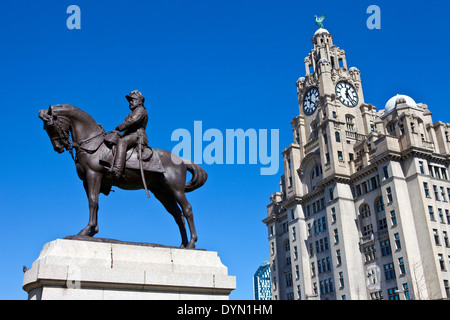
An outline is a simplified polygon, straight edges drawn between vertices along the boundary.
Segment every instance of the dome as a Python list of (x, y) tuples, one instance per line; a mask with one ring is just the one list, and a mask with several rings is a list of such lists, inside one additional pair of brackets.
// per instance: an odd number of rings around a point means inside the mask
[(404, 95), (397, 94), (397, 95), (393, 97), (386, 103), (385, 108), (385, 114), (396, 108), (397, 104), (400, 103), (406, 103), (408, 106), (413, 107), (417, 107), (417, 104), (411, 97)]
[(322, 28), (321, 28), (317, 30), (314, 35), (315, 36), (319, 34), (325, 33), (329, 34), (329, 33), (326, 29)]

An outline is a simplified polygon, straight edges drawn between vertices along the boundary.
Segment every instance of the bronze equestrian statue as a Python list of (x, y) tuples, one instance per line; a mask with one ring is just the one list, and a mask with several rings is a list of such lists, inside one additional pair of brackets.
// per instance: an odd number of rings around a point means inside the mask
[[(48, 135), (56, 152), (61, 153), (68, 149), (74, 159), (78, 176), (82, 181), (89, 201), (89, 221), (87, 226), (78, 233), (79, 236), (87, 236), (92, 237), (99, 232), (97, 213), (98, 209), (99, 193), (109, 194), (113, 186), (126, 190), (139, 190), (147, 187), (164, 206), (167, 211), (173, 216), (179, 228), (182, 240), (181, 248), (195, 248), (195, 243), (198, 239), (195, 227), (192, 208), (185, 195), (201, 187), (207, 181), (207, 173), (198, 165), (186, 159), (182, 159), (168, 151), (161, 149), (152, 149), (147, 146), (147, 138), (142, 134), (149, 118), (143, 107), (144, 97), (137, 91), (133, 91), (127, 98), (133, 111), (116, 130), (126, 130), (123, 138), (118, 140), (110, 137), (118, 134), (115, 130), (109, 134), (85, 112), (75, 106), (68, 104), (50, 106), (48, 110), (39, 110), (39, 117), (44, 123), (44, 128)], [(190, 231), (190, 242), (188, 239), (185, 224), (185, 217)], [(187, 170), (192, 174), (192, 180), (186, 183)], [(134, 117), (133, 112), (139, 108), (141, 115)], [(140, 119), (135, 126), (127, 126), (136, 119)], [(124, 166), (120, 163), (126, 157)], [(121, 154), (125, 149), (125, 157)], [(72, 155), (75, 148), (76, 156)], [(110, 141), (117, 141), (115, 145)]]

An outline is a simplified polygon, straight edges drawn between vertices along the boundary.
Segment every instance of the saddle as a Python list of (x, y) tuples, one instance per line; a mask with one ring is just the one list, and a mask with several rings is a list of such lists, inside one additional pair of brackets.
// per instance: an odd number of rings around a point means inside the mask
[[(116, 143), (120, 137), (117, 132), (111, 132), (105, 136), (104, 140), (104, 144), (105, 148), (100, 149), (99, 159), (99, 163), (105, 167), (110, 171), (114, 163), (116, 148)], [(165, 171), (160, 159), (158, 152), (154, 152), (152, 148), (148, 146), (143, 146), (142, 151), (142, 162), (143, 170), (147, 171), (164, 173)], [(125, 168), (132, 169), (140, 170), (139, 145), (135, 146), (127, 151), (126, 157)]]

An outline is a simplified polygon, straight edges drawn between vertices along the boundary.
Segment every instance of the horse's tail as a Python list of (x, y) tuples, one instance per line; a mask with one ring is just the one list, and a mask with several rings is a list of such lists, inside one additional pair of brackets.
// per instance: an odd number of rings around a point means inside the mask
[(196, 164), (192, 162), (184, 161), (187, 171), (188, 171), (192, 174), (192, 178), (185, 186), (185, 191), (186, 193), (191, 192), (203, 186), (206, 181), (208, 177), (207, 173), (206, 172), (203, 168)]

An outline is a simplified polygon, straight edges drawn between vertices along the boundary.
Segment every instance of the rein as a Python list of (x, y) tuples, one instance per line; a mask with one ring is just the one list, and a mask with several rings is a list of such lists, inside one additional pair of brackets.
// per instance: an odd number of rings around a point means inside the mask
[[(97, 125), (100, 127), (101, 131), (100, 133), (76, 143), (76, 142), (70, 140), (69, 127), (70, 129), (70, 121), (66, 117), (62, 116), (58, 116), (53, 123), (58, 131), (58, 137), (52, 139), (55, 140), (57, 139), (63, 142), (65, 148), (70, 154), (74, 162), (78, 161), (77, 160), (77, 156), (72, 153), (74, 148), (77, 152), (82, 151), (87, 153), (92, 154), (97, 151), (98, 148), (94, 150), (87, 149), (82, 146), (98, 137), (103, 136), (106, 134), (104, 129), (101, 125)], [(65, 128), (61, 125), (61, 121), (64, 124)]]

